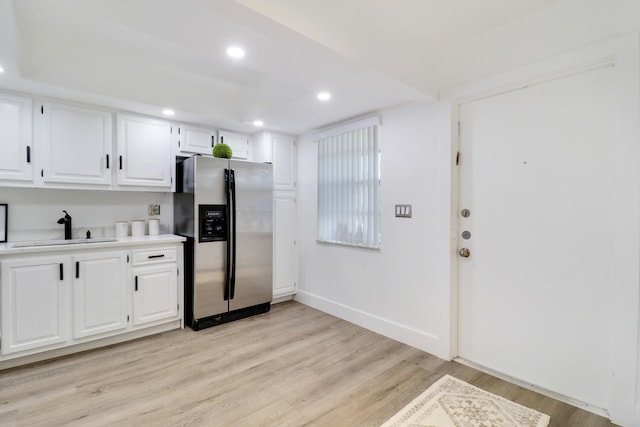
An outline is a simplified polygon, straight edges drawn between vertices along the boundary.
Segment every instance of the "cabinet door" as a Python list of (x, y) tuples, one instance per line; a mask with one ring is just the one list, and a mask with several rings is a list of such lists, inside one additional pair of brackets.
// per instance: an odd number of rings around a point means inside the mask
[(74, 255), (72, 264), (74, 271), (73, 302), (74, 308), (74, 338), (80, 338), (116, 330), (127, 328), (127, 288), (126, 253), (121, 251), (82, 254)]
[(42, 104), (40, 108), (40, 113), (42, 117), (41, 126), (41, 134), (42, 168), (40, 173), (44, 183), (89, 184), (103, 186), (111, 185), (112, 119), (111, 113), (50, 102)]
[(175, 263), (167, 263), (144, 267), (139, 267), (134, 269), (134, 289), (133, 312), (133, 325), (137, 326), (163, 319), (177, 317), (178, 311), (177, 280), (177, 267)]
[(232, 150), (232, 158), (239, 159), (249, 159), (249, 139), (247, 135), (240, 134), (221, 130), (218, 134), (219, 138), (219, 143), (224, 143), (230, 146)]
[(289, 194), (281, 195), (275, 193), (273, 202), (274, 222), (274, 258), (273, 298), (294, 294), (296, 289), (295, 281), (296, 261), (295, 231), (296, 227), (295, 198)]
[(131, 115), (118, 115), (117, 122), (118, 133), (117, 142), (118, 156), (116, 160), (118, 169), (117, 181), (120, 186), (132, 186), (161, 188), (170, 190), (172, 185), (172, 179), (173, 161), (171, 153), (171, 128), (170, 123), (164, 121)]
[(217, 131), (214, 129), (203, 128), (185, 125), (183, 125), (178, 128), (178, 148), (181, 153), (194, 153), (199, 154), (212, 155), (212, 150), (217, 140)]
[(2, 262), (2, 353), (7, 354), (62, 343), (68, 340), (66, 311), (68, 307), (66, 299), (66, 277), (65, 262), (68, 258), (61, 256), (49, 257), (27, 257), (14, 260), (6, 260)]
[(271, 137), (273, 172), (274, 190), (295, 190), (295, 138), (281, 135), (272, 135)]
[(32, 145), (32, 101), (26, 98), (0, 94), (0, 180), (33, 182)]

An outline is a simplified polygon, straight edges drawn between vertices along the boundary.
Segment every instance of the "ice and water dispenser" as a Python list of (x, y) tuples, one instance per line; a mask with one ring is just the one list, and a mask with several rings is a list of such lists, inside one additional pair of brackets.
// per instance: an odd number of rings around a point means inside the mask
[(200, 222), (199, 233), (199, 242), (227, 241), (227, 220), (226, 205), (199, 205), (199, 218)]

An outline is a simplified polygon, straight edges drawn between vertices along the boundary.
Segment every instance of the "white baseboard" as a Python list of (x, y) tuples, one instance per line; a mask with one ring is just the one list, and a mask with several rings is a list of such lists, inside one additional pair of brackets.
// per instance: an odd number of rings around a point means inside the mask
[(273, 297), (271, 304), (277, 304), (282, 302), (289, 301), (294, 299), (294, 295), (284, 295), (286, 296)]
[(439, 338), (435, 335), (414, 329), (377, 316), (307, 292), (299, 290), (294, 297), (294, 300), (365, 328), (395, 340), (442, 358), (444, 356), (438, 354), (439, 342)]

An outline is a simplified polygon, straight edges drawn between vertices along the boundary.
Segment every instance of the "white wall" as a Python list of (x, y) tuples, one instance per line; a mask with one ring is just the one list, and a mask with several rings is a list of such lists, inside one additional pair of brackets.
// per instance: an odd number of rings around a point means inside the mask
[[(8, 241), (17, 241), (64, 238), (64, 226), (56, 223), (64, 215), (63, 208), (72, 216), (73, 238), (85, 237), (86, 231), (90, 230), (93, 237), (115, 236), (114, 221), (124, 220), (128, 221), (137, 219), (160, 218), (162, 233), (172, 232), (173, 228), (173, 214), (172, 193), (133, 192), (113, 191), (18, 188), (2, 187), (0, 191), (0, 203), (7, 203), (9, 208), (8, 223)], [(148, 204), (161, 204), (161, 216), (148, 217)]]
[[(301, 136), (298, 146), (299, 165), (298, 196), (298, 245), (300, 255), (298, 293), (296, 299), (444, 358), (448, 358), (449, 304), (449, 280), (448, 207), (440, 203), (443, 187), (447, 192), (448, 184), (440, 182), (444, 170), (448, 170), (448, 152), (442, 162), (443, 153), (437, 135), (438, 110), (436, 106), (424, 106), (411, 104), (382, 111), (381, 146), (381, 220), (382, 248), (377, 250), (337, 246), (317, 243), (316, 189), (317, 185), (317, 146), (309, 135)], [(411, 219), (395, 218), (394, 204), (412, 204), (413, 215)]]

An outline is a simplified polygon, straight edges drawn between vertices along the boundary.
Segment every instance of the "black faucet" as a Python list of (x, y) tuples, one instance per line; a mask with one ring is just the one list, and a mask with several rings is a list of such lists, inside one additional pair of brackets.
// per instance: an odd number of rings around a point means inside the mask
[(57, 221), (58, 224), (64, 224), (65, 230), (65, 240), (70, 240), (72, 237), (72, 217), (68, 214), (66, 210), (62, 210), (65, 214), (65, 216)]

